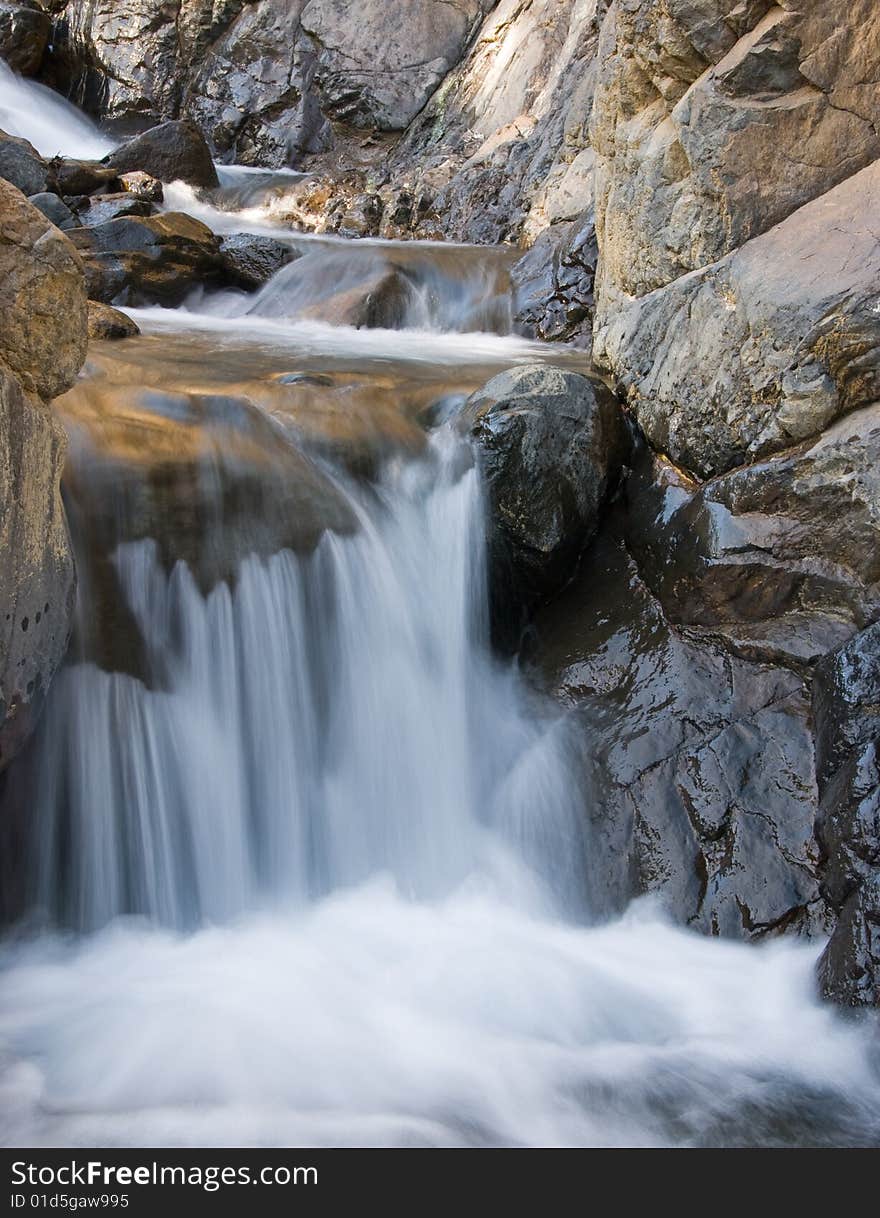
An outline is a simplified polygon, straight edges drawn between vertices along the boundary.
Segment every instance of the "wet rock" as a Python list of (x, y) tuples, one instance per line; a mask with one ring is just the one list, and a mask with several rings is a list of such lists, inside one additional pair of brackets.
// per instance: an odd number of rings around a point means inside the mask
[(822, 794), (818, 831), (823, 850), (823, 892), (838, 915), (837, 925), (818, 965), (819, 986), (826, 997), (845, 1006), (880, 1006), (880, 625), (872, 625), (818, 665), (813, 690), (817, 766)]
[(819, 890), (819, 849), (815, 839), (816, 795), (808, 686), (796, 673), (734, 657), (708, 639), (671, 626), (641, 578), (623, 540), (624, 510), (620, 505), (584, 557), (578, 578), (536, 617), (528, 654), (547, 688), (569, 709), (580, 733), (589, 872), (587, 888), (598, 916), (614, 916), (637, 894), (655, 893), (671, 916), (706, 933), (748, 939), (785, 929), (814, 933), (824, 927), (825, 905)]
[(50, 163), (50, 169), (56, 186), (59, 193), (66, 196), (87, 195), (110, 188), (117, 182), (117, 173), (100, 162), (94, 161), (55, 158)]
[(80, 226), (93, 227), (127, 216), (135, 216), (144, 217), (153, 215), (156, 209), (152, 203), (127, 191), (113, 194), (101, 195), (89, 200), (78, 212)]
[(64, 230), (78, 227), (80, 222), (77, 216), (57, 194), (50, 192), (41, 192), (30, 197), (28, 201), (59, 229)]
[(131, 337), (140, 333), (140, 329), (134, 321), (121, 311), (103, 303), (89, 300), (88, 305), (88, 335), (90, 339), (103, 340), (111, 340)]
[(0, 56), (12, 70), (26, 77), (36, 75), (40, 69), (51, 31), (51, 17), (33, 0), (21, 0), (17, 3), (3, 3), (0, 7)]
[(414, 290), (412, 283), (404, 271), (379, 257), (353, 261), (348, 257), (341, 261), (323, 252), (305, 255), (284, 269), (259, 293), (249, 311), (253, 316), (322, 321), (339, 326), (398, 329), (404, 325)]
[(0, 313), (4, 319), (0, 332), (0, 358), (21, 381), (27, 391), (48, 399), (68, 388), (78, 373), (86, 354), (86, 296), (80, 259), (71, 242), (13, 187), (0, 179)]
[(223, 236), (220, 254), (226, 276), (231, 283), (248, 291), (254, 291), (264, 286), (279, 270), (298, 256), (290, 246), (272, 238), (244, 233)]
[(875, 198), (880, 187), (880, 160), (727, 257), (645, 297), (597, 325), (594, 337), (597, 360), (611, 368), (626, 390), (630, 404), (650, 442), (680, 464), (706, 477), (811, 437), (844, 414), (880, 400), (880, 316), (876, 309), (876, 285), (880, 271), (880, 245), (872, 228)]
[(106, 158), (107, 165), (117, 173), (124, 174), (140, 171), (167, 183), (179, 180), (196, 187), (217, 187), (219, 183), (210, 150), (198, 127), (190, 121), (169, 121), (155, 127), (123, 144)]
[(491, 576), (493, 615), (501, 635), (517, 631), (529, 609), (555, 591), (570, 577), (579, 555), (596, 530), (601, 508), (618, 475), (625, 455), (625, 431), (617, 403), (604, 386), (578, 374), (543, 365), (528, 365), (499, 374), (468, 400), (463, 413), (479, 452), (487, 487), (491, 525)]
[(880, 407), (874, 406), (852, 413), (824, 432), (817, 440), (699, 485), (662, 458), (645, 457), (627, 488), (630, 509), (627, 537), (643, 574), (672, 622), (712, 629), (740, 654), (806, 668), (880, 616)]
[(51, 187), (51, 176), (47, 163), (27, 140), (0, 131), (0, 176), (17, 188), (26, 196), (44, 193)]
[(135, 305), (151, 304), (178, 305), (193, 288), (221, 281), (223, 272), (219, 241), (205, 225), (182, 213), (170, 212), (147, 218), (128, 216), (93, 227), (72, 230), (70, 237), (82, 255), (90, 299), (110, 304)]
[(534, 245), (516, 264), (511, 273), (515, 293), (514, 307), (517, 329), (524, 335), (546, 341), (577, 341), (579, 346), (589, 345), (594, 300), (593, 289), (598, 252), (592, 216), (588, 212), (580, 220), (554, 225), (543, 232)]
[(119, 174), (118, 178), (120, 185), (124, 191), (135, 196), (140, 199), (153, 203), (162, 203), (164, 198), (164, 190), (161, 180), (139, 170), (128, 173)]

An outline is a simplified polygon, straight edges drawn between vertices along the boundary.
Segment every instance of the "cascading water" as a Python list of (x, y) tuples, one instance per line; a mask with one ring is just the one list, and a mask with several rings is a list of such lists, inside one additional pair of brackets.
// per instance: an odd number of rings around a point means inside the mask
[[(7, 776), (3, 823), (26, 873), (25, 915), (0, 948), (0, 1138), (10, 1145), (554, 1145), (871, 1144), (880, 1129), (880, 1097), (870, 1037), (816, 1003), (811, 985), (817, 946), (779, 942), (758, 949), (700, 938), (670, 926), (646, 903), (611, 925), (591, 925), (577, 734), (488, 650), (481, 484), (467, 444), (447, 423), (423, 433), (462, 394), (518, 360), (560, 359), (560, 352), (499, 335), (370, 331), (258, 315), (229, 319), (208, 300), (203, 312), (141, 311), (144, 337), (93, 353), (91, 376), (57, 405), (73, 439), (66, 488), (80, 571), (79, 619), (70, 665), (55, 679), (36, 739)], [(449, 319), (462, 315), (446, 253), (372, 244), (356, 256), (435, 261), (434, 291)], [(358, 445), (353, 473), (337, 455)], [(337, 245), (310, 245), (316, 260)]]
[(99, 159), (111, 151), (114, 145), (87, 117), (49, 88), (34, 81), (22, 80), (0, 59), (0, 128), (8, 134), (28, 139), (43, 156), (50, 157), (61, 154), (72, 157), (95, 158)]

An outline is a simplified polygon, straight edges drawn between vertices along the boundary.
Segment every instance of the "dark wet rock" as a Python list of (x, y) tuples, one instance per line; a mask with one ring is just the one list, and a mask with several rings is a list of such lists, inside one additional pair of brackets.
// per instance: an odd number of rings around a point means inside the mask
[(867, 629), (818, 665), (812, 692), (816, 740), (817, 766), (822, 794), (819, 821), (819, 835), (823, 851), (822, 889), (839, 918), (818, 967), (819, 985), (825, 996), (840, 1004), (853, 1007), (880, 1006), (880, 623)]
[(579, 555), (596, 530), (601, 509), (620, 472), (625, 453), (625, 431), (617, 402), (602, 384), (574, 373), (544, 365), (528, 365), (499, 374), (467, 401), (463, 415), (478, 449), (486, 481), (490, 513), (493, 616), (498, 624), (508, 620), (515, 632), (530, 608), (554, 592), (570, 577)]
[(64, 196), (91, 195), (93, 192), (111, 190), (117, 181), (116, 171), (100, 162), (95, 161), (54, 158), (49, 165), (53, 180), (59, 193)]
[(150, 304), (177, 305), (196, 287), (218, 282), (222, 279), (223, 269), (218, 238), (202, 223), (182, 213), (171, 212), (147, 218), (127, 216), (97, 226), (72, 230), (70, 237), (82, 255), (90, 298), (109, 304), (136, 305)]
[(19, 0), (18, 3), (0, 3), (0, 57), (16, 72), (23, 76), (34, 76), (39, 71), (49, 39), (52, 24), (51, 18), (35, 0)]
[(516, 263), (511, 273), (514, 290), (514, 309), (517, 328), (524, 335), (546, 341), (576, 341), (579, 346), (589, 346), (594, 301), (593, 289), (598, 253), (595, 231), (591, 213), (586, 213), (580, 220), (554, 225), (543, 232), (529, 251)]
[(880, 457), (880, 407), (872, 406), (845, 417), (812, 442), (700, 484), (663, 459), (646, 456), (626, 488), (630, 503), (628, 539), (645, 577), (672, 622), (714, 629), (742, 654), (807, 667), (880, 616), (880, 483), (876, 474)]
[(121, 311), (106, 304), (90, 300), (88, 304), (88, 334), (90, 339), (105, 340), (111, 340), (131, 337), (140, 333), (140, 329), (134, 321)]
[(62, 230), (78, 227), (80, 223), (79, 219), (70, 208), (57, 194), (50, 192), (43, 192), (30, 196), (29, 202), (57, 227)]
[(655, 893), (674, 919), (708, 933), (748, 939), (787, 928), (812, 933), (824, 925), (825, 907), (819, 891), (819, 852), (814, 833), (817, 797), (814, 779), (809, 694), (805, 680), (791, 671), (739, 659), (705, 638), (671, 626), (641, 578), (623, 540), (623, 509), (620, 505), (584, 557), (579, 577), (536, 617), (528, 655), (547, 688), (569, 708), (580, 731), (584, 781), (584, 813), (588, 827), (589, 889), (597, 915), (612, 916), (636, 895)]
[(163, 182), (182, 181), (193, 186), (211, 188), (219, 185), (210, 150), (198, 127), (193, 122), (172, 120), (161, 124), (121, 145), (106, 159), (108, 166), (118, 173), (144, 172)]
[(146, 217), (155, 214), (156, 208), (151, 202), (126, 192), (100, 195), (86, 201), (78, 211), (80, 226), (94, 227), (116, 219), (128, 216)]
[(223, 237), (220, 254), (227, 279), (235, 286), (251, 291), (261, 288), (282, 268), (297, 257), (296, 252), (288, 245), (269, 237), (240, 233)]
[(322, 321), (339, 326), (398, 329), (404, 325), (415, 287), (406, 272), (379, 257), (329, 264), (323, 253), (308, 253), (285, 268), (259, 293), (249, 311), (253, 316)]
[(27, 196), (44, 193), (51, 187), (52, 178), (47, 163), (29, 141), (0, 131), (0, 177), (9, 182)]

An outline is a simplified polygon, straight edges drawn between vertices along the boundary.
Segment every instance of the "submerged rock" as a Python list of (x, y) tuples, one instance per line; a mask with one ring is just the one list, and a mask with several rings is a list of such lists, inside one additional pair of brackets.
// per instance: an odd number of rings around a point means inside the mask
[(544, 365), (528, 365), (499, 374), (469, 399), (463, 411), (485, 472), (491, 527), (491, 576), (493, 615), (502, 634), (518, 630), (528, 609), (558, 590), (571, 575), (579, 555), (596, 530), (600, 510), (621, 469), (626, 452), (626, 431), (617, 402), (603, 385), (578, 374)]
[(151, 217), (125, 216), (96, 226), (72, 230), (70, 237), (82, 255), (90, 298), (106, 303), (136, 305), (151, 304), (178, 305), (194, 288), (220, 282), (224, 274), (219, 240), (204, 224), (182, 213), (169, 212)]
[(179, 180), (193, 186), (211, 188), (219, 185), (210, 150), (198, 127), (192, 122), (184, 120), (172, 120), (155, 127), (123, 144), (106, 158), (107, 165), (118, 174), (127, 174), (138, 170), (166, 183)]
[(223, 236), (220, 253), (226, 277), (233, 285), (251, 292), (262, 287), (284, 266), (299, 256), (290, 246), (272, 238), (245, 233)]

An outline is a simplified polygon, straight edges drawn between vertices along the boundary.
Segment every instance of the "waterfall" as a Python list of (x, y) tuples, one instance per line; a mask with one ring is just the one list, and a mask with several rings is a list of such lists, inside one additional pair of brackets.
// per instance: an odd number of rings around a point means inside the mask
[(34, 81), (21, 79), (0, 60), (0, 128), (8, 134), (28, 139), (41, 155), (48, 157), (63, 155), (88, 159), (100, 159), (109, 153), (115, 145), (82, 112), (51, 89)]

